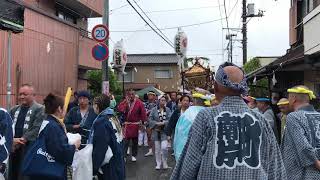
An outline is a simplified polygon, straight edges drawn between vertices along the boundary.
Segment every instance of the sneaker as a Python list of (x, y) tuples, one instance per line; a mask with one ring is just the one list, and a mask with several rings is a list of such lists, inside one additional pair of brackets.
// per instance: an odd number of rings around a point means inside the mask
[(153, 156), (153, 154), (152, 150), (150, 151), (149, 149), (148, 153), (145, 154), (145, 157), (152, 156)]
[(156, 166), (155, 168), (156, 170), (160, 170), (161, 169), (160, 166)]
[(135, 157), (133, 155), (131, 159), (132, 162), (136, 162), (137, 161)]
[(127, 155), (130, 155), (130, 148), (128, 148), (127, 153)]

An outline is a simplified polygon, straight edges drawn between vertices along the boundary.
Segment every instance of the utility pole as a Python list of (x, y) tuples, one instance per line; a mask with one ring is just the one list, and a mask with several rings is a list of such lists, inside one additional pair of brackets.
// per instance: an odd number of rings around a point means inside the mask
[[(109, 95), (109, 75), (108, 73), (109, 69), (108, 62), (109, 56), (108, 59), (102, 62), (102, 93)], [(103, 20), (103, 24), (107, 26), (109, 29), (109, 0), (104, 0), (104, 5)], [(109, 37), (105, 42), (108, 47), (109, 47)]]
[(228, 58), (232, 64), (233, 60), (233, 37), (235, 37), (238, 35), (234, 34), (230, 34), (226, 36), (226, 39), (229, 40), (229, 43), (228, 48), (229, 52), (228, 55), (229, 53), (229, 58)]
[(242, 28), (243, 40), (242, 38), (243, 50), (243, 66), (247, 61), (247, 8), (246, 10), (247, 1), (245, 0), (243, 0), (243, 7), (242, 20), (243, 24)]
[[(247, 19), (249, 16), (250, 18), (257, 17), (262, 17), (264, 12), (265, 11), (259, 10), (258, 14), (255, 14), (254, 9), (254, 3), (248, 4), (248, 8), (247, 6), (247, 1), (245, 0), (243, 0), (243, 7), (242, 20), (243, 24), (242, 28), (243, 40), (242, 38), (243, 50), (243, 66), (247, 61), (247, 22), (248, 24)], [(247, 11), (247, 7), (248, 9), (248, 13)]]

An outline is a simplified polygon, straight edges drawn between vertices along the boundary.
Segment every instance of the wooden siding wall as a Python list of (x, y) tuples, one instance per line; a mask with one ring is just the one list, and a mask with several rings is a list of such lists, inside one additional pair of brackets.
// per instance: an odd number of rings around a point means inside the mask
[[(53, 91), (63, 95), (69, 86), (75, 89), (77, 86), (77, 50), (79, 42), (79, 33), (77, 29), (37, 13), (31, 10), (27, 9), (25, 11), (25, 29), (23, 33), (19, 34), (14, 34), (12, 37), (12, 48), (13, 58), (11, 74), (12, 80), (12, 85), (13, 93), (18, 89), (21, 84), (26, 83), (32, 83), (35, 87), (37, 91), (37, 99), (42, 100), (44, 96)], [(0, 106), (5, 107), (7, 76), (7, 32), (0, 30)], [(15, 71), (18, 64), (20, 65), (21, 71), (20, 84), (17, 86), (17, 74)], [(17, 103), (15, 100), (15, 93), (13, 94), (12, 99), (13, 104)]]

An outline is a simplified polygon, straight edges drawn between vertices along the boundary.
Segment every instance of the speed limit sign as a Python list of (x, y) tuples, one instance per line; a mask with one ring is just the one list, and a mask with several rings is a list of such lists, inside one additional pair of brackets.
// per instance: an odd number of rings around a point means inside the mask
[(103, 42), (106, 41), (106, 40), (109, 36), (109, 31), (107, 26), (100, 24), (98, 25), (97, 25), (93, 28), (92, 33), (93, 39), (99, 42)]

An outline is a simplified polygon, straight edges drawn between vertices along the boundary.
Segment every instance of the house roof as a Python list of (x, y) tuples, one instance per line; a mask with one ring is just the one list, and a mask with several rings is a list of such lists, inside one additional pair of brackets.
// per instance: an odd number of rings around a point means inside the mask
[(267, 75), (265, 74), (271, 73), (276, 70), (280, 68), (280, 69), (295, 63), (302, 62), (304, 61), (304, 46), (302, 45), (288, 51), (285, 55), (280, 57), (271, 63), (256, 70), (246, 75), (247, 79), (252, 79), (257, 76), (258, 77), (264, 77)]
[(130, 64), (177, 64), (179, 60), (178, 56), (177, 55), (172, 53), (173, 54), (128, 54), (128, 59), (127, 63)]

